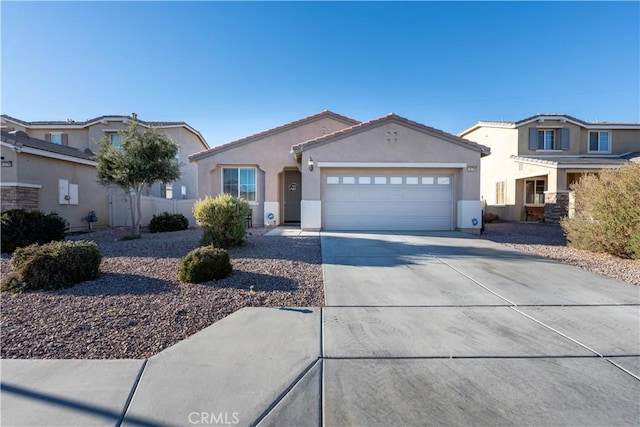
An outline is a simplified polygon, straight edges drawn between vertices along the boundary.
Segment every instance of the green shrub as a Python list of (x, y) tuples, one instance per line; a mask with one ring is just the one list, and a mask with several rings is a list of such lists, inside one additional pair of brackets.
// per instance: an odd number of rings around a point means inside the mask
[(182, 260), (179, 275), (180, 280), (184, 282), (194, 283), (198, 283), (225, 278), (231, 273), (232, 268), (227, 251), (223, 249), (210, 246), (203, 246), (195, 249), (187, 254)]
[(1, 216), (1, 249), (3, 253), (9, 253), (14, 251), (18, 248), (27, 246), (36, 243), (41, 244), (53, 241), (59, 241), (64, 240), (64, 236), (68, 229), (68, 222), (62, 217), (56, 213), (52, 213), (46, 214), (41, 211), (27, 211), (23, 209), (14, 209), (3, 212)]
[(242, 245), (246, 235), (246, 218), (249, 210), (248, 201), (227, 194), (223, 194), (214, 198), (208, 197), (195, 203), (193, 210), (197, 222), (203, 229), (203, 237), (200, 243), (204, 246), (209, 245), (225, 248)]
[(3, 291), (10, 290), (17, 292), (29, 290), (48, 290), (68, 288), (77, 283), (93, 279), (98, 277), (101, 258), (97, 245), (93, 242), (81, 241), (66, 241), (62, 242), (53, 242), (41, 245), (36, 244), (16, 249), (12, 261), (14, 271), (3, 280), (0, 287)]
[(577, 183), (571, 186), (575, 196), (575, 215), (571, 218), (564, 218), (561, 223), (570, 245), (577, 248), (599, 252), (605, 252), (618, 256), (640, 259), (640, 164), (625, 165), (618, 169), (603, 170), (599, 175), (586, 175)]
[(153, 215), (153, 216), (149, 224), (149, 230), (151, 233), (162, 232), (169, 232), (182, 230), (186, 230), (188, 227), (188, 219), (183, 215), (178, 213), (176, 214), (172, 214), (168, 212), (164, 212), (159, 215)]

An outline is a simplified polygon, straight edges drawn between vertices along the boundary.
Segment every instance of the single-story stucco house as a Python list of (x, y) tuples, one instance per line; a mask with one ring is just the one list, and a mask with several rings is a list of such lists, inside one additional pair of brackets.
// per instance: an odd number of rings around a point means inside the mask
[(482, 212), (480, 197), (480, 158), (491, 153), (487, 147), (393, 114), (362, 123), (329, 110), (191, 155), (189, 159), (197, 164), (199, 198), (227, 193), (246, 198), (250, 204), (255, 224), (276, 225), (298, 222), (303, 230), (339, 230), (432, 231), (459, 230), (476, 234), (480, 232)]

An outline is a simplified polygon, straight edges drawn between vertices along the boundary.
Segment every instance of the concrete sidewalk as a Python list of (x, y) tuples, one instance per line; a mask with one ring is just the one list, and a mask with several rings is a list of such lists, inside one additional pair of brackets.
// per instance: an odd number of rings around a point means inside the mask
[(2, 360), (1, 426), (120, 426), (258, 425), (262, 426), (515, 425), (640, 425), (640, 288), (459, 233), (401, 235), (354, 233), (322, 233), (326, 308), (245, 308), (146, 360)]

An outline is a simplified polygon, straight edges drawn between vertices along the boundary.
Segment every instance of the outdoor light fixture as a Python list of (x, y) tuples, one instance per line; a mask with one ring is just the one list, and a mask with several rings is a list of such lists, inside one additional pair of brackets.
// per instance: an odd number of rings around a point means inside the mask
[(309, 157), (308, 164), (309, 171), (313, 171), (314, 167), (314, 162), (312, 158), (313, 157)]

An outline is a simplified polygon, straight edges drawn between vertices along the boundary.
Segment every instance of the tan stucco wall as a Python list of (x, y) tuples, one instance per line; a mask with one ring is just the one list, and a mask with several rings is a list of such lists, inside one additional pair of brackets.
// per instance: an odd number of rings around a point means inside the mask
[[(83, 229), (88, 227), (84, 219), (91, 210), (95, 211), (99, 221), (93, 226), (105, 226), (109, 224), (109, 216), (107, 190), (97, 183), (95, 167), (23, 153), (19, 153), (18, 158), (18, 181), (23, 183), (38, 184), (42, 186), (39, 192), (39, 209), (45, 212), (55, 211), (69, 221), (71, 229)], [(69, 181), (69, 183), (78, 184), (78, 205), (62, 205), (58, 203), (58, 182), (61, 178)]]
[(251, 206), (254, 211), (254, 224), (261, 224), (264, 213), (264, 201), (281, 202), (281, 172), (288, 168), (297, 169), (299, 165), (290, 150), (293, 145), (321, 136), (327, 132), (332, 132), (349, 126), (332, 118), (324, 117), (315, 121), (289, 129), (222, 151), (201, 159), (192, 164), (197, 164), (198, 198), (203, 198), (207, 196), (216, 196), (222, 192), (222, 168), (227, 167), (255, 167), (257, 171), (257, 203)]
[(0, 170), (0, 177), (3, 182), (17, 182), (17, 175), (18, 165), (16, 160), (17, 158), (17, 153), (11, 149), (2, 145), (0, 149), (1, 155), (3, 161), (12, 161), (12, 167), (2, 167)]
[[(460, 200), (480, 200), (480, 153), (432, 135), (392, 122), (388, 122), (374, 128), (322, 145), (312, 147), (305, 151), (302, 160), (302, 165), (307, 165), (310, 155), (316, 164), (324, 162), (397, 162), (446, 163), (464, 163), (470, 166), (478, 166), (478, 172), (469, 172), (465, 169), (460, 170), (457, 181), (456, 198)], [(309, 171), (307, 167), (303, 167), (303, 200), (320, 200), (321, 192), (321, 174), (315, 171)], [(392, 132), (392, 139), (396, 139), (393, 132), (397, 132), (397, 142), (387, 142), (387, 132)]]

